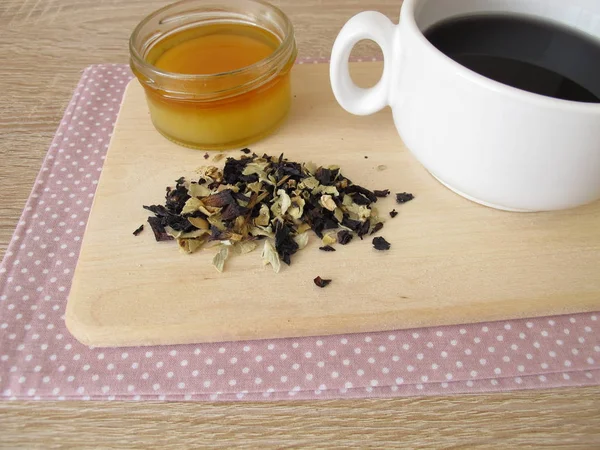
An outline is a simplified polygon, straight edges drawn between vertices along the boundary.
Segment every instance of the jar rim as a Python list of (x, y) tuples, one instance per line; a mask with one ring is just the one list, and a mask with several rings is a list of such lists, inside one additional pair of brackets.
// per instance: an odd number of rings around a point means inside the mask
[[(134, 60), (135, 64), (144, 69), (166, 78), (188, 81), (201, 81), (234, 75), (241, 75), (265, 68), (275, 63), (285, 55), (287, 49), (294, 44), (294, 31), (292, 23), (286, 14), (279, 8), (264, 0), (235, 0), (239, 3), (241, 1), (247, 3), (261, 5), (265, 7), (280, 18), (283, 22), (283, 38), (275, 51), (265, 58), (245, 67), (229, 71), (210, 74), (184, 74), (163, 70), (146, 61), (142, 54), (141, 55), (134, 43), (144, 26), (157, 17), (185, 4), (198, 2), (198, 0), (180, 0), (154, 11), (146, 16), (135, 28), (130, 36), (129, 43), (130, 56)], [(222, 0), (218, 2), (219, 6), (227, 6), (229, 0)], [(211, 0), (203, 1), (206, 6), (217, 3)]]

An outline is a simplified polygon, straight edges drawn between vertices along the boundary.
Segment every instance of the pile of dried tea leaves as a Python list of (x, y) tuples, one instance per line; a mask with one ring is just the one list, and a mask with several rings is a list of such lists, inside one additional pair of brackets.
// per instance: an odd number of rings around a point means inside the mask
[[(354, 183), (342, 174), (338, 166), (318, 167), (311, 163), (300, 163), (289, 161), (283, 157), (259, 156), (253, 153), (239, 158), (228, 157), (222, 170), (213, 166), (198, 168), (199, 178), (192, 180), (181, 178), (177, 180), (175, 187), (167, 187), (165, 205), (142, 206), (154, 214), (148, 220), (157, 241), (176, 239), (182, 252), (192, 253), (210, 246), (219, 245), (212, 264), (222, 272), (226, 261), (232, 255), (249, 253), (262, 244), (262, 260), (265, 265), (270, 264), (275, 272), (279, 272), (282, 263), (291, 264), (292, 256), (307, 245), (309, 232), (314, 232), (322, 241), (321, 250), (329, 251), (334, 243), (347, 244), (355, 237), (362, 239), (366, 234), (378, 232), (384, 226), (374, 206), (379, 197), (390, 195), (390, 190), (372, 191)], [(244, 154), (251, 153), (245, 148)]]

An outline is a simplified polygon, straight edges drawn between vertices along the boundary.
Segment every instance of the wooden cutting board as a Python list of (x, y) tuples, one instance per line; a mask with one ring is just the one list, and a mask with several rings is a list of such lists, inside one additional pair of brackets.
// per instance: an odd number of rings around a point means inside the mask
[[(149, 217), (141, 205), (163, 203), (165, 188), (182, 175), (192, 175), (195, 168), (207, 164), (203, 152), (180, 147), (160, 136), (151, 124), (142, 89), (136, 80), (128, 86), (95, 196), (67, 306), (65, 323), (77, 339), (86, 344), (97, 346), (153, 345), (336, 334), (475, 322), (600, 310), (600, 203), (568, 211), (547, 213), (508, 213), (484, 207), (457, 196), (432, 178), (405, 148), (394, 127), (389, 109), (368, 117), (353, 116), (339, 108), (331, 92), (328, 77), (328, 65), (308, 65), (294, 67), (294, 102), (290, 118), (276, 134), (251, 147), (256, 153), (284, 154), (291, 160), (340, 165), (343, 173), (355, 182), (370, 188), (412, 192), (416, 200), (400, 206), (390, 197), (376, 204), (383, 215), (395, 207), (400, 215), (387, 221), (381, 234), (393, 245), (387, 253), (374, 250), (369, 239), (357, 240), (330, 253), (318, 251), (319, 241), (313, 234), (309, 246), (295, 255), (291, 264), (277, 274), (261, 265), (260, 250), (228, 260), (224, 274), (216, 271), (211, 264), (214, 250), (187, 255), (180, 253), (175, 242), (156, 242), (148, 225), (137, 238), (131, 233)], [(381, 70), (380, 63), (357, 63), (352, 66), (354, 78), (364, 85), (375, 83)], [(317, 275), (334, 280), (324, 289), (317, 288), (312, 281)], [(423, 133), (435, 132), (423, 124)], [(239, 150), (227, 153), (239, 157)]]

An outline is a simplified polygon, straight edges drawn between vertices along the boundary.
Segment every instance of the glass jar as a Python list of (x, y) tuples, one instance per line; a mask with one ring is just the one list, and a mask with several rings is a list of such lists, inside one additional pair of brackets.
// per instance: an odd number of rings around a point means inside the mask
[[(187, 147), (210, 150), (240, 148), (271, 134), (286, 117), (291, 105), (291, 71), (297, 55), (293, 26), (290, 21), (280, 9), (260, 0), (183, 0), (165, 7), (149, 15), (134, 30), (130, 39), (130, 64), (133, 72), (144, 88), (151, 118), (155, 128), (168, 139)], [(239, 69), (210, 74), (189, 74), (170, 72), (156, 67), (156, 61), (169, 47), (166, 43), (185, 32), (189, 36), (206, 27), (225, 24), (256, 27), (276, 38), (278, 45), (272, 53), (259, 61)]]

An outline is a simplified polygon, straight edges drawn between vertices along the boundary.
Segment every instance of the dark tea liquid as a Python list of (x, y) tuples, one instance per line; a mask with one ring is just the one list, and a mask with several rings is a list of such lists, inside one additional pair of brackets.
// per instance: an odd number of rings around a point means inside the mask
[(590, 103), (600, 103), (600, 41), (581, 32), (553, 23), (518, 15), (480, 15), (450, 19), (434, 25), (424, 32), (425, 36), (435, 47), (458, 63), (486, 77), (516, 88), (553, 98)]

